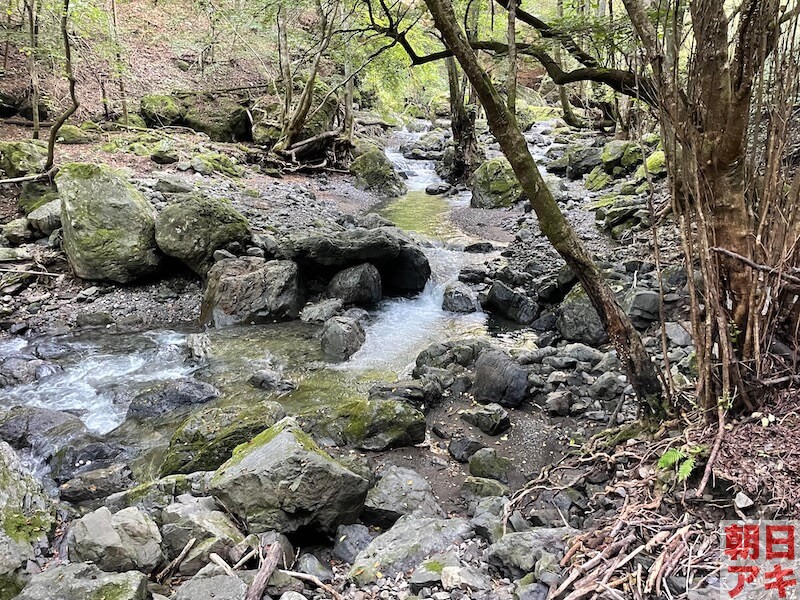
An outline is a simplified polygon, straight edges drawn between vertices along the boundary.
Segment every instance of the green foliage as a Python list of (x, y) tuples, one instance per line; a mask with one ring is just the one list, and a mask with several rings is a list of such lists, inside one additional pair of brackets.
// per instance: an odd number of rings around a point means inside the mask
[(685, 446), (681, 448), (673, 447), (666, 450), (659, 459), (657, 463), (658, 468), (662, 470), (674, 470), (678, 481), (683, 482), (687, 480), (693, 473), (697, 463), (697, 458), (706, 452), (705, 446), (699, 445), (693, 446)]

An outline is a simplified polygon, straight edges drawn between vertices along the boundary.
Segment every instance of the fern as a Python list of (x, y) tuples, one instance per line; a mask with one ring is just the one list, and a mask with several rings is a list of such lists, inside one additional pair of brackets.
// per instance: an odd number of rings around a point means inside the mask
[(695, 457), (693, 456), (688, 456), (679, 466), (677, 470), (677, 477), (679, 481), (684, 481), (689, 478), (689, 477), (693, 471), (696, 464)]
[(660, 469), (668, 469), (674, 466), (682, 460), (686, 458), (686, 454), (681, 450), (677, 448), (670, 448), (659, 459), (657, 464)]

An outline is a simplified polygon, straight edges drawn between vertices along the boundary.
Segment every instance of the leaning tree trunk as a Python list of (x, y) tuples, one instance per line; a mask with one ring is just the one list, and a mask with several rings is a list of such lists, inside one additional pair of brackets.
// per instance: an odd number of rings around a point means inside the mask
[(447, 57), (446, 62), (448, 77), (451, 114), (451, 128), (453, 136), (454, 152), (453, 167), (448, 179), (453, 183), (467, 180), (481, 163), (483, 158), (478, 145), (475, 128), (475, 123), (477, 111), (475, 105), (465, 105), (465, 90), (461, 83), (457, 62), (453, 57)]
[(541, 230), (577, 276), (599, 315), (604, 327), (616, 349), (636, 394), (645, 409), (657, 416), (663, 416), (662, 391), (656, 370), (645, 349), (640, 336), (619, 304), (595, 263), (584, 247), (576, 233), (560, 210), (550, 191), (545, 184), (513, 114), (507, 108), (466, 39), (456, 19), (450, 0), (425, 0), (444, 42), (458, 60), (473, 85), (486, 111), (489, 126), (514, 171), (538, 218)]

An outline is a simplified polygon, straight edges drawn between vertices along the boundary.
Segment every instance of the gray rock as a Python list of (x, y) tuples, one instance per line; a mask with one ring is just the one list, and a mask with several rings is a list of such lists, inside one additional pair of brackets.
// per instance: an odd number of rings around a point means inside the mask
[(357, 320), (343, 316), (333, 317), (324, 323), (321, 338), (322, 350), (328, 358), (336, 360), (345, 360), (351, 356), (359, 349), (366, 339), (366, 335), (362, 326)]
[(3, 236), (10, 244), (15, 245), (23, 244), (32, 240), (33, 236), (29, 221), (26, 217), (21, 217), (10, 221), (0, 227)]
[(489, 435), (499, 435), (509, 429), (511, 425), (509, 414), (503, 407), (495, 403), (491, 403), (486, 405), (464, 410), (461, 414), (461, 419), (472, 425), (476, 426), (483, 432)]
[(581, 343), (571, 343), (573, 344), (568, 344), (560, 351), (565, 355), (574, 359), (580, 362), (587, 362), (594, 366), (602, 360), (605, 354), (601, 351)]
[(125, 464), (118, 463), (110, 466), (84, 472), (59, 486), (59, 494), (61, 499), (68, 502), (81, 502), (100, 499), (133, 487), (134, 483), (130, 468)]
[(461, 492), (461, 496), (469, 502), (477, 501), (483, 498), (499, 496), (508, 496), (510, 492), (509, 488), (501, 482), (493, 479), (477, 477), (467, 477), (462, 485)]
[(165, 174), (158, 178), (155, 185), (155, 190), (163, 193), (176, 194), (189, 193), (196, 189), (192, 183), (177, 175)]
[(156, 386), (137, 395), (132, 401), (128, 409), (127, 417), (141, 420), (151, 418), (162, 417), (183, 408), (207, 403), (219, 397), (220, 393), (212, 384), (189, 378), (166, 382)]
[(608, 371), (598, 376), (594, 383), (589, 388), (589, 394), (592, 398), (603, 401), (611, 400), (618, 397), (626, 385), (620, 379), (620, 375), (616, 372), (612, 371)]
[(459, 543), (473, 535), (468, 521), (461, 519), (444, 519), (407, 515), (399, 519), (391, 529), (374, 539), (357, 557), (349, 573), (348, 577), (360, 585), (375, 582), (380, 576), (391, 577), (417, 567), (424, 560), (432, 554), (442, 552), (453, 544)]
[(335, 275), (327, 287), (326, 294), (332, 298), (340, 298), (346, 304), (372, 305), (382, 300), (382, 287), (380, 274), (375, 266), (369, 263), (359, 265), (342, 270)]
[(328, 298), (315, 303), (306, 305), (302, 310), (300, 314), (300, 318), (303, 322), (312, 323), (323, 323), (329, 319), (340, 314), (343, 309), (343, 301), (339, 298)]
[(660, 294), (656, 291), (644, 289), (637, 289), (632, 295), (629, 302), (627, 311), (636, 324), (637, 319), (646, 323), (658, 320), (659, 316), (660, 298)]
[[(89, 599), (128, 600), (146, 600), (150, 597), (147, 588), (147, 576), (137, 571), (131, 571), (124, 573), (104, 573), (96, 565), (83, 563), (72, 563), (74, 564), (52, 567), (34, 576), (16, 600), (85, 600)], [(199, 600), (198, 596), (191, 600)]]
[(569, 293), (559, 307), (558, 311), (557, 326), (559, 332), (563, 338), (569, 341), (580, 342), (590, 346), (596, 346), (605, 343), (608, 338), (598, 315), (591, 303), (588, 296), (580, 285), (576, 285)]
[(430, 486), (426, 479), (413, 470), (404, 467), (388, 466), (384, 471), (377, 483), (368, 493), (361, 519), (366, 523), (375, 525), (385, 528), (389, 527), (403, 515), (412, 514), (431, 517), (444, 517), (445, 513), (438, 504)]
[(63, 244), (71, 267), (79, 278), (95, 280), (109, 280), (121, 283), (127, 283), (156, 271), (161, 261), (155, 241), (155, 210), (142, 194), (120, 175), (109, 167), (82, 163), (71, 163), (61, 167), (56, 179), (62, 203)]
[(155, 238), (159, 248), (165, 254), (179, 260), (201, 276), (206, 276), (214, 263), (213, 256), (216, 250), (226, 248), (229, 244), (249, 245), (252, 238), (247, 219), (236, 210), (228, 200), (207, 197), (199, 195), (191, 195), (180, 201), (171, 203), (159, 213), (155, 223)]
[(433, 555), (417, 567), (408, 580), (413, 593), (419, 593), (423, 587), (432, 587), (441, 583), (443, 569), (447, 567), (458, 567), (461, 563), (457, 552), (451, 551)]
[(156, 524), (145, 514), (136, 508), (126, 508), (112, 515), (108, 508), (102, 507), (75, 522), (70, 529), (68, 543), (71, 557), (81, 561), (95, 563), (101, 570), (121, 572), (135, 569), (149, 574), (162, 562), (164, 557), (161, 549), (161, 535)]
[(37, 455), (48, 458), (75, 440), (87, 435), (87, 431), (82, 421), (77, 417), (65, 412), (30, 406), (18, 406), (4, 412), (0, 412), (0, 440), (7, 442), (16, 449), (33, 449)]
[(508, 481), (508, 473), (511, 468), (511, 463), (510, 459), (498, 455), (494, 448), (483, 448), (474, 453), (469, 460), (469, 470), (471, 475), (475, 477), (494, 479), (506, 484)]
[(484, 306), (515, 322), (526, 325), (533, 323), (539, 315), (539, 306), (520, 288), (513, 289), (500, 280), (493, 283)]
[(513, 579), (517, 579), (533, 571), (537, 562), (544, 553), (549, 553), (560, 559), (564, 554), (568, 538), (578, 533), (570, 528), (537, 528), (522, 532), (509, 533), (490, 546), (487, 552), (488, 563), (502, 574)]
[(476, 401), (483, 403), (496, 403), (506, 407), (515, 407), (520, 405), (524, 399), (527, 391), (527, 371), (515, 362), (506, 354), (498, 350), (491, 350), (482, 353), (475, 363), (475, 382), (473, 388), (473, 394)]
[(293, 591), (286, 591), (280, 596), (279, 600), (307, 600), (306, 596), (300, 593)]
[(404, 402), (419, 410), (425, 410), (441, 402), (443, 389), (437, 381), (431, 378), (424, 378), (420, 380), (404, 380), (391, 383), (379, 383), (372, 386), (369, 391), (369, 400), (395, 400)]
[(482, 573), (473, 567), (446, 566), (442, 569), (441, 578), (441, 582), (443, 590), (459, 590), (484, 591), (492, 589), (492, 582), (488, 575)]
[(333, 551), (333, 555), (343, 561), (350, 564), (354, 563), (357, 555), (370, 545), (373, 539), (367, 527), (360, 524), (351, 524), (349, 525), (341, 525), (337, 528)]
[(547, 394), (545, 406), (549, 414), (555, 416), (565, 416), (569, 415), (573, 399), (572, 393), (568, 390), (557, 390)]
[(471, 207), (490, 209), (510, 206), (523, 199), (524, 193), (507, 159), (503, 158), (494, 158), (486, 161), (477, 169), (473, 177)]
[(61, 200), (59, 199), (47, 203), (37, 208), (28, 214), (27, 218), (33, 230), (45, 236), (48, 236), (61, 227)]
[(304, 303), (297, 265), (291, 261), (269, 261), (256, 257), (243, 257), (233, 260), (223, 260), (215, 264), (209, 272), (207, 284), (201, 308), (201, 323), (205, 324), (212, 323), (217, 327), (243, 323), (260, 322), (277, 319), (295, 319)]
[(386, 197), (397, 197), (406, 192), (406, 186), (395, 169), (392, 163), (381, 149), (373, 146), (355, 159), (350, 166), (350, 170), (356, 177), (356, 184), (359, 188), (372, 191)]
[(674, 345), (682, 347), (687, 347), (693, 344), (692, 336), (689, 332), (690, 326), (689, 324), (684, 325), (676, 322), (667, 322), (665, 325), (665, 329), (668, 340)]
[(186, 475), (173, 475), (142, 484), (126, 491), (114, 494), (105, 499), (104, 503), (113, 513), (127, 507), (136, 507), (152, 516), (158, 516), (163, 509), (174, 502), (176, 495), (187, 493), (197, 496), (208, 496), (208, 481), (214, 472), (197, 472)]
[(329, 582), (333, 580), (334, 576), (333, 570), (328, 566), (324, 564), (315, 556), (309, 553), (304, 553), (298, 559), (296, 569), (300, 572), (314, 576), (324, 582)]
[(445, 288), (442, 309), (447, 311), (459, 313), (470, 313), (478, 311), (480, 307), (477, 296), (470, 287), (461, 282), (450, 282)]
[(459, 462), (463, 463), (467, 463), (472, 455), (479, 450), (486, 447), (486, 446), (479, 441), (467, 438), (454, 438), (448, 445), (448, 450), (452, 457)]
[(223, 575), (208, 577), (196, 577), (182, 584), (173, 596), (171, 600), (245, 600), (248, 588), (247, 584), (238, 577)]
[(290, 418), (286, 418), (256, 437), (248, 444), (239, 448), (232, 458), (216, 471), (209, 484), (209, 489), (230, 511), (247, 524), (248, 530), (253, 533), (275, 530), (284, 533), (294, 531), (302, 527), (311, 526), (331, 532), (337, 525), (354, 521), (362, 510), (369, 483), (331, 458)]

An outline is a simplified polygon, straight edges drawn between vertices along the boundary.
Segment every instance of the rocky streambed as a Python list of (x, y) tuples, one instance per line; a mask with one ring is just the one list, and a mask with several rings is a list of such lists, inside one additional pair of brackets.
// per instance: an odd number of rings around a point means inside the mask
[[(373, 161), (379, 168), (355, 174), (362, 188), (391, 190), (401, 196), (378, 203), (328, 176), (288, 184), (250, 173), (244, 186), (217, 176), (187, 177), (185, 172), (137, 174), (126, 205), (151, 218), (158, 250), (147, 260), (129, 264), (85, 250), (95, 242), (67, 232), (66, 255), (86, 276), (123, 281), (156, 269), (158, 281), (131, 286), (76, 284), (61, 274), (62, 286), (31, 285), (20, 295), (8, 295), (12, 335), (0, 340), (0, 474), (4, 532), (0, 532), (0, 598), (64, 598), (105, 597), (242, 598), (255, 573), (259, 545), (281, 543), (285, 572), (273, 575), (266, 594), (287, 599), (330, 597), (302, 573), (332, 584), (347, 598), (539, 598), (560, 581), (559, 561), (571, 536), (623, 502), (622, 495), (590, 506), (611, 474), (593, 476), (590, 482), (543, 494), (526, 514), (506, 508), (512, 493), (595, 429), (636, 418), (631, 393), (585, 294), (543, 241), (513, 182), (498, 184), (505, 168), (487, 136), (491, 183), (453, 190), (438, 177), (433, 160), (444, 158), (447, 137), (431, 132), (397, 139)], [(548, 168), (571, 178), (550, 180), (595, 253), (608, 258), (602, 265), (661, 361), (656, 327), (662, 298), (667, 312), (668, 357), (678, 378), (691, 372), (691, 347), (684, 325), (685, 272), (669, 265), (662, 295), (651, 264), (640, 257), (647, 242), (628, 234), (629, 245), (616, 245), (597, 230), (587, 205), (602, 202), (586, 187), (609, 170), (608, 184), (631, 167), (601, 145), (545, 123), (528, 133), (532, 149)], [(86, 201), (93, 186), (118, 184), (102, 169), (89, 187), (82, 171), (58, 186), (65, 206)], [(64, 259), (56, 244), (22, 242), (14, 247), (54, 266)], [(634, 231), (646, 218), (633, 203), (613, 217)], [(203, 290), (189, 269), (206, 279)], [(208, 328), (190, 322), (199, 315)]]

